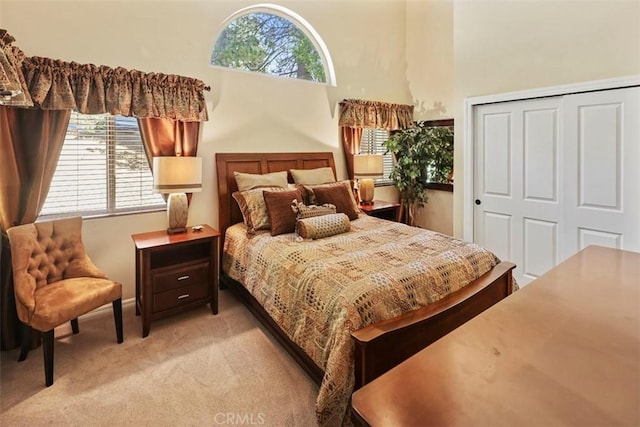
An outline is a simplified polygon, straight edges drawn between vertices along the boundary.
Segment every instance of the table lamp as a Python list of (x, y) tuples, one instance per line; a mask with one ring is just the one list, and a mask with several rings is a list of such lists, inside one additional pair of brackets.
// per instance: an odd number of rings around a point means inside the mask
[(188, 201), (185, 193), (200, 192), (202, 188), (202, 159), (198, 157), (169, 156), (153, 157), (153, 188), (155, 192), (169, 194), (167, 204), (168, 234), (186, 233), (186, 228), (188, 217)]
[(382, 178), (384, 169), (383, 166), (383, 155), (379, 154), (359, 154), (354, 156), (354, 178), (359, 179), (359, 184), (358, 184), (360, 200), (362, 204), (372, 204), (374, 196), (374, 178)]

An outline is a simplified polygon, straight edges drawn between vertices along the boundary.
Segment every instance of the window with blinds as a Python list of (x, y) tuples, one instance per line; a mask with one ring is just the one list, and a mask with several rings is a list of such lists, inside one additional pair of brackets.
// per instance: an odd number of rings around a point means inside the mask
[(71, 116), (65, 139), (48, 195), (40, 215), (78, 214), (82, 215), (119, 213), (165, 207), (165, 203), (160, 194), (153, 193), (152, 188), (153, 178), (145, 154), (136, 118), (108, 115), (110, 114), (92, 115), (80, 114), (74, 111)]
[(393, 157), (391, 153), (385, 154), (386, 150), (384, 143), (389, 137), (389, 131), (384, 129), (363, 128), (359, 154), (382, 154), (383, 156), (384, 173), (383, 174), (384, 178), (375, 179), (374, 182), (377, 185), (390, 185), (393, 183), (389, 178), (394, 165), (393, 161)]

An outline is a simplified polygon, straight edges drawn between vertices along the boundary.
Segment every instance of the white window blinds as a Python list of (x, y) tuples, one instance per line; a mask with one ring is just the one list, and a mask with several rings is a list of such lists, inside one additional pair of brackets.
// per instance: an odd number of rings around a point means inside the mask
[(119, 212), (127, 212), (164, 207), (165, 203), (160, 195), (152, 192), (152, 175), (144, 151), (136, 119), (129, 117), (115, 116), (107, 114), (95, 115), (80, 114), (74, 111), (71, 117), (64, 143), (48, 195), (40, 215), (77, 214), (107, 214)]
[(393, 184), (389, 177), (393, 167), (393, 158), (392, 154), (385, 154), (386, 150), (384, 143), (389, 137), (389, 131), (383, 129), (363, 128), (359, 154), (383, 154), (383, 161), (384, 169), (383, 178), (375, 179), (374, 182), (378, 185), (382, 185)]

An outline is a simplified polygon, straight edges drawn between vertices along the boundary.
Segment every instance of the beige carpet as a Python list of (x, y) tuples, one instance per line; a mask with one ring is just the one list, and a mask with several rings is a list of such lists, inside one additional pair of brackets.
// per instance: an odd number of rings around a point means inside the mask
[(47, 389), (44, 385), (44, 371), (41, 346), (31, 351), (26, 361), (17, 364), (18, 350), (0, 352), (0, 426), (37, 426), (41, 425), (92, 426), (146, 425), (151, 426), (205, 426), (224, 425), (315, 426), (314, 406), (318, 388), (268, 333), (264, 332), (246, 308), (227, 290), (220, 293), (220, 312), (214, 317), (206, 306), (152, 323), (150, 335), (143, 340), (141, 336), (141, 320), (135, 316), (133, 305), (123, 309), (125, 341), (117, 346), (112, 313), (80, 320), (80, 335), (70, 335), (70, 326), (56, 332), (54, 384)]

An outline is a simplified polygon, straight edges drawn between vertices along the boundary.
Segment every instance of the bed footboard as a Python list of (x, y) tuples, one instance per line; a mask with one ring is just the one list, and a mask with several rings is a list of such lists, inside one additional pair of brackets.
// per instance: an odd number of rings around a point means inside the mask
[(433, 304), (387, 321), (380, 322), (351, 333), (355, 343), (355, 390), (361, 387), (398, 364), (511, 294), (513, 286), (512, 271), (516, 264), (502, 262), (471, 284)]

